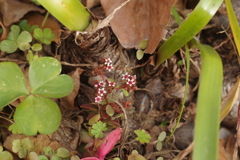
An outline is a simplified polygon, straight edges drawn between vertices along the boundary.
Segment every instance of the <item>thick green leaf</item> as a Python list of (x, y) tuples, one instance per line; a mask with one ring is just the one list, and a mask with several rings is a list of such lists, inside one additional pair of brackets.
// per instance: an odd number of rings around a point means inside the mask
[(29, 77), (31, 89), (31, 93), (35, 94), (52, 98), (58, 98), (63, 97), (67, 95), (72, 92), (73, 86), (74, 86), (73, 81), (69, 76), (65, 75), (59, 75), (61, 71), (61, 64), (56, 59), (49, 57), (42, 57), (32, 61), (32, 62), (29, 69)]
[(18, 66), (18, 65), (12, 62), (1, 62), (0, 65), (0, 106), (0, 110), (6, 105), (10, 103), (16, 99), (21, 96), (28, 95), (29, 92), (28, 91), (26, 81), (24, 76), (21, 70)]
[(41, 97), (37, 97), (33, 95), (31, 95), (22, 101), (22, 102), (17, 108), (14, 115), (14, 119), (15, 123), (8, 128), (14, 133), (20, 133), (31, 136), (35, 135), (39, 132), (41, 134), (51, 134), (55, 132), (56, 131), (60, 124), (61, 118), (61, 113), (57, 104), (51, 100), (47, 98)]
[(57, 154), (59, 157), (66, 158), (70, 156), (70, 152), (65, 148), (58, 148), (57, 150)]
[(158, 66), (167, 59), (171, 56), (185, 44), (192, 39), (195, 35), (201, 31), (203, 27), (207, 24), (216, 12), (220, 6), (222, 4), (223, 0), (201, 0), (193, 11), (189, 16), (174, 34), (160, 47), (158, 51), (157, 58), (156, 66)]
[(222, 93), (223, 69), (221, 59), (216, 51), (212, 47), (205, 45), (199, 45), (202, 56), (202, 64), (200, 78), (200, 82), (198, 94), (196, 115), (194, 139), (195, 147), (194, 145), (193, 160), (218, 160), (218, 135), (220, 119), (221, 93)]
[(66, 0), (42, 0), (38, 0), (39, 3), (43, 6), (55, 17), (69, 29), (72, 30), (79, 31), (83, 31), (87, 28), (90, 23), (90, 18), (91, 16), (87, 9), (83, 6), (79, 0), (70, 0), (72, 1)]

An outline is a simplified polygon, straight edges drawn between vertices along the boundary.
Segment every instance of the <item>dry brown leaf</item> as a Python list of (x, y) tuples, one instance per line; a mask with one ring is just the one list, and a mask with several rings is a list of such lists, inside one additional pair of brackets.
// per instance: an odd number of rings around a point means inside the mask
[(14, 23), (19, 21), (25, 14), (31, 11), (37, 11), (43, 13), (46, 11), (34, 5), (29, 4), (21, 2), (17, 0), (0, 0), (0, 12), (2, 13), (3, 17), (3, 22), (5, 26), (9, 26)]
[[(54, 42), (58, 43), (61, 35), (59, 31), (61, 30), (61, 28), (58, 22), (53, 19), (54, 18), (48, 17), (43, 27), (44, 28), (50, 28), (55, 36), (51, 41), (56, 41)], [(43, 22), (45, 17), (39, 13), (37, 12), (31, 12), (27, 14), (21, 19), (25, 19), (29, 22), (26, 22), (31, 25), (39, 25), (37, 26), (41, 27), (42, 23)]]
[(62, 105), (65, 109), (70, 110), (74, 110), (77, 108), (74, 105), (74, 100), (78, 93), (80, 88), (80, 76), (81, 74), (84, 70), (80, 68), (77, 68), (76, 70), (70, 73), (70, 75), (74, 82), (74, 88), (72, 92), (67, 96), (62, 98), (61, 101), (61, 107)]
[[(138, 44), (143, 40), (148, 40), (148, 45), (145, 51), (147, 53), (153, 53), (155, 50), (161, 39), (165, 36), (166, 32), (165, 28), (169, 20), (170, 14), (170, 10), (175, 0), (132, 0), (129, 2), (118, 11), (115, 14), (113, 18), (110, 22), (112, 28), (118, 39), (123, 47), (128, 48), (138, 48)], [(106, 14), (107, 15), (111, 14), (114, 10), (116, 8), (122, 3), (127, 0), (120, 0), (116, 1), (110, 0), (101, 0), (101, 3)]]

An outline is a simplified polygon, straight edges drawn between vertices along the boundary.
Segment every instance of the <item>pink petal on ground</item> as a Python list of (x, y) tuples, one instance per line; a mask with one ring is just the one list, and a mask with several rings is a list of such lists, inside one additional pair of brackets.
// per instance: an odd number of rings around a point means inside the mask
[(98, 147), (98, 152), (94, 155), (100, 159), (98, 160), (104, 160), (104, 158), (113, 148), (115, 144), (119, 141), (121, 137), (121, 133), (122, 129), (120, 128), (118, 128), (114, 130), (109, 133), (105, 138), (103, 142), (99, 148)]

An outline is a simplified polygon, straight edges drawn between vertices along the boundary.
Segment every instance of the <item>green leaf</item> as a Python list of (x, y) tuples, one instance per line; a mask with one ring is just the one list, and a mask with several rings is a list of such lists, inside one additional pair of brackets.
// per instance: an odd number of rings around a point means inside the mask
[(59, 75), (61, 71), (61, 65), (59, 61), (54, 58), (48, 57), (42, 57), (33, 61), (30, 66), (29, 71), (29, 77), (31, 89), (31, 93), (47, 97), (54, 98), (60, 98), (65, 96), (71, 93), (73, 89), (74, 85), (73, 81), (70, 76), (62, 74), (63, 75)]
[(29, 158), (29, 160), (39, 160), (38, 157), (37, 153), (35, 152), (30, 152), (28, 156)]
[(38, 156), (38, 159), (41, 160), (48, 160), (48, 158), (46, 156), (42, 155)]
[(2, 151), (4, 152), (0, 152), (0, 159), (3, 160), (13, 160), (13, 157), (10, 152), (6, 151)]
[(164, 131), (159, 134), (158, 139), (159, 141), (163, 141), (166, 137), (166, 132)]
[(164, 160), (163, 157), (158, 157), (157, 160)]
[(109, 103), (113, 103), (119, 100), (120, 96), (120, 94), (119, 93), (115, 93), (113, 94), (108, 94), (106, 98)]
[(123, 95), (127, 97), (129, 96), (129, 94), (127, 90), (123, 89), (122, 88)]
[(31, 150), (34, 146), (34, 145), (33, 141), (28, 138), (25, 138), (21, 140), (21, 145), (24, 149), (29, 150)]
[(135, 130), (134, 133), (137, 134), (138, 137), (135, 139), (137, 140), (141, 143), (149, 143), (149, 142), (151, 138), (151, 137), (148, 133), (147, 134), (145, 130)]
[(42, 32), (42, 29), (38, 28), (37, 27), (34, 31), (34, 35), (33, 36), (37, 39), (41, 41), (41, 42), (46, 44), (50, 44), (51, 42), (50, 40), (54, 38), (55, 35), (53, 34), (51, 29), (47, 28), (45, 28)]
[(103, 133), (102, 132), (107, 130), (106, 125), (107, 124), (100, 121), (98, 122), (96, 122), (96, 123), (92, 125), (91, 134), (95, 136), (96, 138), (103, 137)]
[(156, 147), (156, 148), (159, 152), (162, 148), (162, 142), (160, 141), (158, 141)]
[(210, 0), (212, 1), (206, 0), (200, 0), (200, 1), (193, 11), (181, 25), (177, 31), (159, 48), (157, 56), (156, 67), (160, 65), (163, 62), (170, 57), (185, 44), (193, 38), (196, 34), (200, 32), (203, 28), (210, 20), (216, 12), (220, 6), (222, 4), (223, 0)]
[(52, 158), (49, 160), (61, 160), (63, 159), (57, 156), (58, 155), (54, 155), (50, 157)]
[(57, 150), (57, 154), (59, 157), (66, 158), (70, 156), (70, 152), (65, 148), (58, 148)]
[(21, 49), (23, 51), (25, 51), (29, 49), (31, 47), (29, 43), (30, 42), (32, 41), (32, 37), (30, 33), (26, 31), (22, 31), (24, 32), (21, 32), (17, 39), (17, 43), (20, 50)]
[(42, 50), (42, 45), (38, 43), (36, 43), (31, 47), (33, 51), (38, 51)]
[(47, 146), (49, 147), (44, 147), (43, 150), (45, 155), (53, 155), (54, 153), (54, 152), (51, 147)]
[(27, 154), (28, 151), (31, 150), (34, 146), (34, 145), (33, 141), (28, 138), (25, 138), (21, 140), (17, 139), (15, 139), (12, 143), (12, 149), (14, 153), (18, 153), (18, 155), (20, 158), (24, 158)]
[(147, 48), (148, 42), (148, 40), (142, 40), (138, 45), (139, 48), (143, 50)]
[(140, 48), (138, 51), (137, 49), (136, 56), (138, 60), (141, 60), (142, 59), (144, 55), (144, 50), (143, 52)]
[(101, 119), (100, 114), (97, 114), (91, 118), (90, 119), (88, 123), (90, 125), (92, 125), (98, 121), (99, 121), (100, 117)]
[(114, 111), (114, 110), (111, 105), (107, 105), (106, 108), (106, 112), (109, 116), (113, 116), (115, 112)]
[(8, 40), (16, 41), (20, 33), (20, 27), (16, 25), (12, 25), (11, 27), (11, 31), (9, 33), (7, 37), (7, 41)]
[(28, 95), (28, 90), (25, 78), (21, 70), (18, 66), (18, 65), (12, 62), (1, 62), (0, 65), (0, 106), (0, 110), (5, 106), (21, 96)]
[(61, 113), (57, 104), (51, 100), (47, 98), (41, 97), (37, 97), (33, 95), (31, 95), (22, 101), (22, 102), (16, 109), (14, 116), (14, 119), (15, 123), (9, 127), (9, 130), (12, 130), (13, 133), (25, 134), (26, 135), (32, 136), (37, 134), (38, 131), (41, 134), (51, 134), (56, 131), (60, 124), (61, 118)]
[(13, 139), (12, 146), (12, 150), (14, 153), (18, 153), (21, 147), (21, 143), (20, 139), (15, 139), (14, 141)]
[(15, 41), (9, 40), (3, 40), (0, 44), (1, 46), (0, 47), (3, 52), (12, 53), (16, 51), (18, 47), (17, 43)]
[(220, 56), (218, 54), (212, 47), (205, 45), (199, 44), (200, 49), (202, 57), (202, 64), (200, 76), (200, 83), (198, 93), (197, 104), (196, 117), (194, 131), (194, 143), (193, 160), (217, 160), (218, 154), (218, 141), (219, 141), (218, 137), (220, 118), (221, 99), (222, 95), (223, 68)]

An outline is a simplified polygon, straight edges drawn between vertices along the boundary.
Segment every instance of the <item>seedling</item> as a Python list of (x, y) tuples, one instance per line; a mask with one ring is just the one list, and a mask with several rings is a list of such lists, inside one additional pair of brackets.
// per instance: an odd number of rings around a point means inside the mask
[(147, 134), (145, 130), (135, 130), (134, 133), (137, 134), (138, 137), (135, 139), (141, 143), (149, 143), (151, 138), (151, 137), (148, 133)]
[(18, 154), (19, 158), (23, 158), (27, 156), (29, 152), (34, 146), (34, 145), (33, 141), (28, 138), (25, 138), (21, 140), (17, 139), (12, 142), (12, 150), (13, 152)]
[(54, 34), (53, 34), (51, 29), (47, 28), (46, 28), (43, 30), (39, 28), (36, 28), (34, 31), (34, 32), (33, 36), (37, 39), (41, 41), (41, 42), (45, 44), (49, 44), (52, 42), (50, 41), (53, 37), (54, 39)]

